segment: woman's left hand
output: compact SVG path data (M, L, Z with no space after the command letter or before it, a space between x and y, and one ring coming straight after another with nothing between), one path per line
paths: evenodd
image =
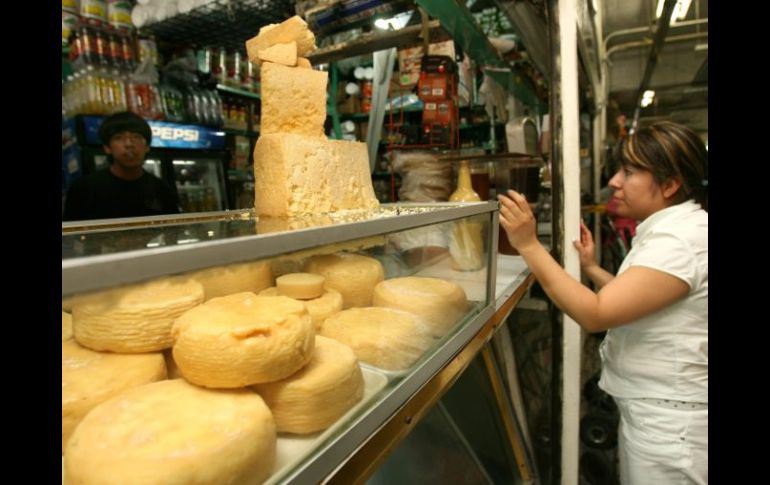
M528 203L523 195L510 189L506 195L498 195L498 199L500 203L500 223L505 231L509 241L514 248L521 252L525 248L533 243L537 243L536 230L536 221Z

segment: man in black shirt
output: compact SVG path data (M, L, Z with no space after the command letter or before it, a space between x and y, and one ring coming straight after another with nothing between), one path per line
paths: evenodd
M68 191L62 220L78 220L145 216L178 213L176 195L168 185L156 176L147 172L143 168L146 156L149 152L152 135L151 128L144 119L131 112L121 112L112 115L104 120L99 130L99 135L110 163L108 168L97 171L74 182Z

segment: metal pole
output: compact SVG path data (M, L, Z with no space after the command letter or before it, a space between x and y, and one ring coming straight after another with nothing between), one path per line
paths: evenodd
M555 255L570 275L579 280L580 276L579 258L571 243L574 238L579 237L580 204L579 187L580 176L579 147L578 65L576 0L548 0L549 27L552 57L552 110L551 114L552 130L552 163L555 175L552 182L554 201L554 245ZM561 484L566 485L578 485L580 396L581 341L582 330L569 316L560 313L562 323L561 382Z

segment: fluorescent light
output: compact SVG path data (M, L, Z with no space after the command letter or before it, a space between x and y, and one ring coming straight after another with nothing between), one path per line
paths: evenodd
M397 14L390 18L379 18L375 21L374 26L382 30L399 30L405 27L412 15L412 11L408 11Z
M678 0L676 4L672 13L670 23L674 23L675 21L682 20L686 17L688 11L692 0ZM658 0L656 11L656 18L660 18L662 13L665 0Z
M646 90L643 94L642 99L640 104L642 108L649 106L653 101L655 94L656 93L652 90Z
M705 44L697 44L694 49L695 51L708 50L708 43L703 43Z

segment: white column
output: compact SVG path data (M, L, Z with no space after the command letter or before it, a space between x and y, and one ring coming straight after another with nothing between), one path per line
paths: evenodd
M571 241L579 237L580 203L578 65L576 0L558 0L559 49L560 69L554 75L560 76L562 121L561 127L563 166L563 191L562 206L564 226L562 243L565 270L576 279L580 279L579 257ZM578 485L579 445L581 352L582 328L563 313L563 325L562 396L563 400L562 415L561 460L562 464L561 483L565 485Z

